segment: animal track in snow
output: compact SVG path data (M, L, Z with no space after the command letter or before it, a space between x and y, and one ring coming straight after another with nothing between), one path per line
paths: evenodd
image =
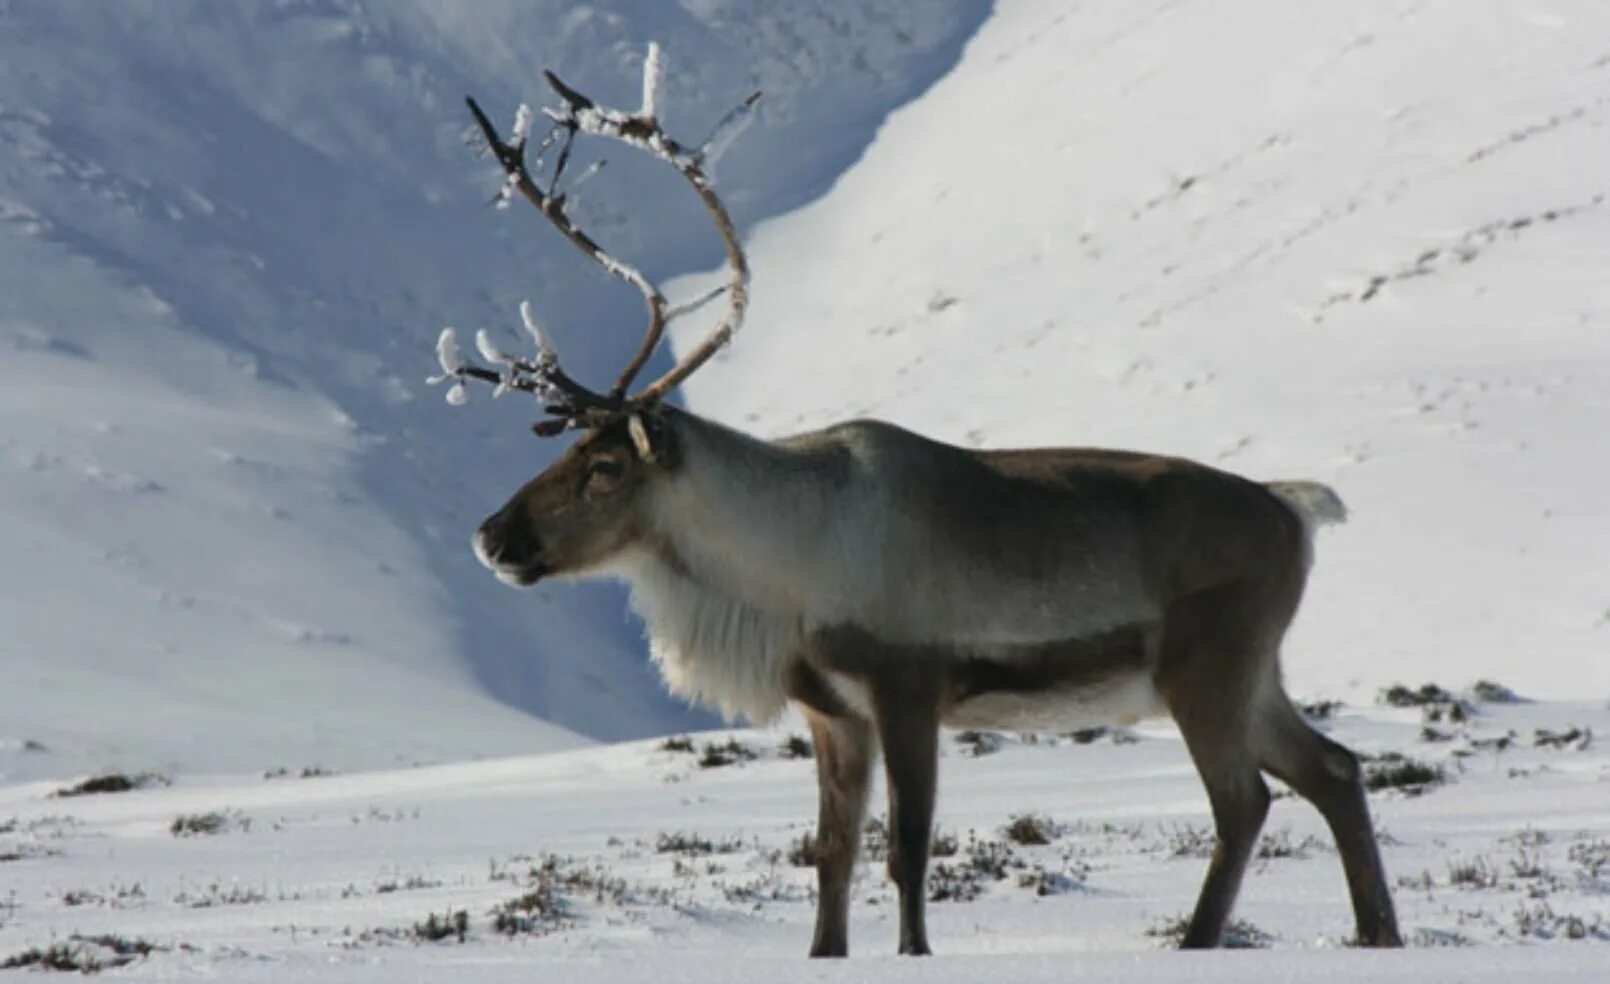
M1536 214L1489 222L1466 231L1455 241L1447 245L1425 249L1413 260L1387 272L1371 274L1361 286L1333 293L1322 302L1314 320L1322 320L1324 311L1339 304L1352 301L1366 303L1374 299L1391 283L1427 276L1457 264L1465 264L1474 261L1488 248L1502 241L1515 239L1529 229L1576 215L1601 205L1605 196L1601 192L1582 204L1544 210Z

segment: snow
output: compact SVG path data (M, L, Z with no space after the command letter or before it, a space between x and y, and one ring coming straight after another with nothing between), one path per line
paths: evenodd
M854 888L849 962L807 962L814 873L787 858L814 818L813 762L780 754L785 731L695 735L691 752L645 742L478 762L314 778L181 777L170 787L51 800L48 782L0 789L0 851L30 855L4 865L7 896L0 897L0 958L52 940L112 933L166 948L118 972L133 979L326 980L639 980L646 965L663 980L1064 980L1070 975L1132 980L1514 980L1598 980L1610 931L1610 757L1602 744L1535 745L1536 729L1610 731L1610 710L1597 703L1486 704L1445 743L1420 742L1421 710L1366 706L1342 708L1324 728L1367 754L1396 748L1447 770L1450 781L1413 797L1392 789L1370 795L1410 950L1386 953L1345 948L1352 925L1341 869L1316 810L1293 798L1276 799L1237 913L1271 938L1267 948L1206 954L1167 952L1149 932L1188 912L1206 864L1208 813L1179 737L1163 726L1089 743L1010 740L982 757L954 739L944 741L937 826L960 843L958 855L935 862L964 868L970 838L1004 845L1000 829L1020 813L1038 813L1054 823L1050 846L1010 848L1022 866L982 880L976 900L929 903L934 959L895 958L895 898L878 860L863 860ZM552 931L506 935L494 930L492 909L530 891L550 854L566 916ZM413 925L464 910L467 941L419 942ZM759 757L703 768L704 745L731 739ZM220 832L175 836L174 821L218 811ZM1552 938L1575 920L1588 939ZM1502 751L1489 740L1514 735Z
M1600 980L1610 928L1610 660L1610 471L1600 450L1610 402L1608 11L1584 0L1503 6L1386 0L1344 5L1196 2L779 4L396 0L267 5L131 1L84 16L69 3L0 6L0 550L0 960L80 934L115 933L160 947L115 972L137 980L390 980L793 980ZM663 694L617 588L502 591L467 549L474 526L564 444L529 441L527 400L448 413L422 384L435 325L502 325L519 297L533 297L576 378L602 385L639 341L640 303L524 209L489 210L497 169L464 153L464 94L503 114L531 94L545 65L607 104L632 104L650 37L667 47L659 109L671 134L703 134L745 92L766 92L718 175L754 267L748 328L686 387L692 408L767 435L873 414L967 445L1093 444L1179 453L1264 479L1321 481L1338 489L1351 518L1319 534L1309 595L1284 661L1295 692L1349 701L1324 728L1370 757L1396 752L1445 770L1447 784L1370 794L1410 950L1354 951L1340 867L1314 810L1278 798L1236 914L1270 937L1268 949L1178 955L1147 933L1188 912L1205 864L1207 805L1176 734L1164 723L1094 740L944 742L939 828L993 844L1015 814L1046 814L1058 835L972 901L930 905L933 960L895 959L893 893L874 859L858 875L849 962L806 963L813 877L786 857L815 815L811 763L778 753L789 730L729 733L758 759L702 769L706 733L685 753L648 741L593 745L711 723ZM575 204L577 222L654 281L717 264L720 248L681 180L628 153ZM1498 678L1536 701L1482 703L1467 723L1378 703L1382 685ZM550 854L567 915L548 934L498 934L491 910L537 887ZM128 793L58 798L53 793L108 768L161 775ZM464 911L467 941L420 942L414 925ZM706 337L719 305L676 324L679 351ZM708 857L659 852L661 834L710 841ZM669 282L667 296L702 298L718 271ZM180 837L178 820L220 828Z

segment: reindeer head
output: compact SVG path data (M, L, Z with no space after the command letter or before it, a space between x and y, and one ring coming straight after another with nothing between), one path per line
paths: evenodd
M662 419L653 411L612 420L591 428L548 468L525 485L475 532L474 547L478 558L508 584L526 587L547 575L580 575L607 565L640 539L647 526L647 501L650 487L670 470Z
M537 346L536 358L508 355L483 331L476 333L477 350L494 368L469 364L460 351L453 328L444 329L436 346L442 373L429 382L452 382L447 401L457 406L467 401L466 381L473 379L495 384L495 396L517 389L537 396L547 416L532 427L542 437L580 429L584 434L556 461L516 493L505 506L479 526L473 542L477 556L505 582L525 587L548 575L582 574L606 565L644 535L648 492L675 464L663 396L710 359L740 326L747 303L748 267L729 213L714 191L705 168L740 128L760 95L756 93L723 119L704 143L690 151L665 134L657 111L661 61L658 45L651 45L644 65L643 107L633 115L599 105L545 72L562 105L544 110L553 127L539 146L534 170L543 171L543 153L553 148L557 154L545 189L538 185L524 159L533 113L522 104L509 139L505 141L472 98L467 102L477 125L477 137L502 166L506 180L496 201L501 207L518 193L585 255L641 292L649 317L644 339L607 394L591 390L563 372L553 345L528 304L521 304L522 323ZM612 256L573 222L566 211L567 195L601 166L601 160L563 191L559 186L577 133L613 139L643 151L673 167L696 191L722 238L730 276L724 285L684 305L670 306L661 290L635 267ZM666 373L632 396L631 384L656 349L670 321L725 295L728 307L708 336Z

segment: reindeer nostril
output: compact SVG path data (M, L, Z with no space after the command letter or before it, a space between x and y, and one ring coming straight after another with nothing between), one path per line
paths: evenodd
M530 567L540 560L540 550L538 538L524 528L524 524L510 522L508 517L500 514L487 519L479 528L473 538L473 550L483 565L493 569Z

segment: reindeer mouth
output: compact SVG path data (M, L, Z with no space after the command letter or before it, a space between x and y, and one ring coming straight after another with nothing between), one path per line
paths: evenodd
M489 542L491 538L483 531L479 531L472 539L473 552L482 565L489 569L502 582L516 588L531 587L552 571L544 561L517 561L508 557L503 545Z
M511 587L522 588L533 586L550 573L547 567L539 562L531 565L515 566L498 565L492 568L497 579Z

